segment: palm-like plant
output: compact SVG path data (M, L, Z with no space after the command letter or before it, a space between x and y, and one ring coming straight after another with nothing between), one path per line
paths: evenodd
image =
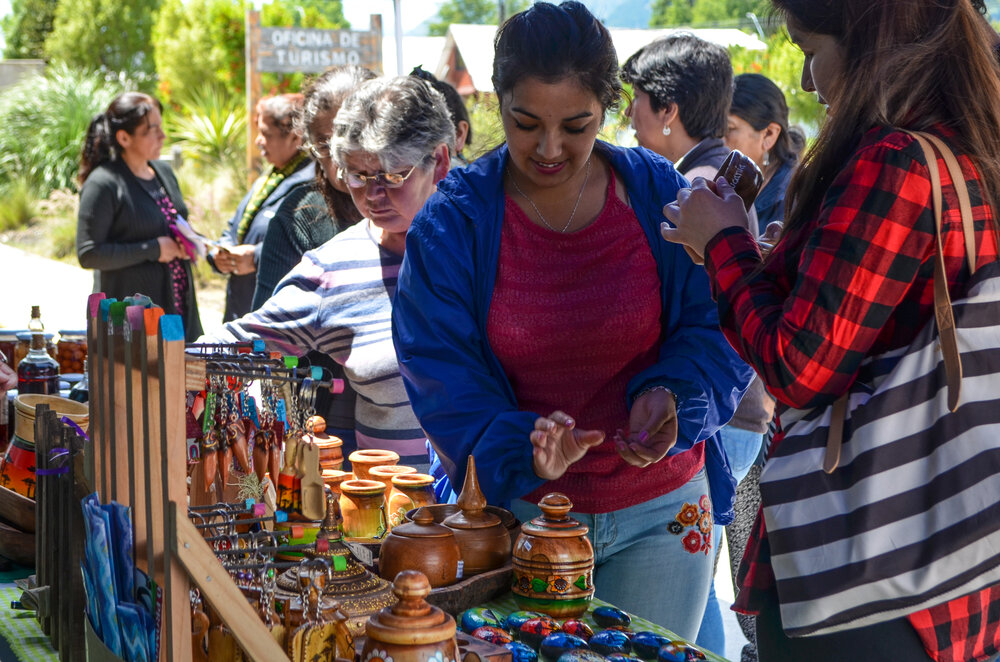
M206 85L179 100L182 112L170 118L170 137L178 142L186 159L209 171L225 171L236 181L244 181L246 177L245 155L246 151L246 111L242 101L216 86Z
M93 116L103 111L124 86L119 80L110 81L100 74L71 69L63 65L52 65L44 74L26 78L0 94L0 140L0 184L19 178L26 179L43 197L53 190L74 186L80 153L87 129Z

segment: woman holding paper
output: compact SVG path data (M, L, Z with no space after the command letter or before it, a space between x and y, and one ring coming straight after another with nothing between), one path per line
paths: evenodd
M92 119L82 151L79 178L81 186L76 243L78 259L82 267L94 270L94 290L119 299L137 293L146 294L168 313L182 315L186 339L192 341L202 334L190 261L197 253L196 245L182 235L181 226L190 231L184 218L188 212L173 172L166 163L158 160L165 136L162 129L161 105L155 98L139 92L126 92L115 98L106 110Z

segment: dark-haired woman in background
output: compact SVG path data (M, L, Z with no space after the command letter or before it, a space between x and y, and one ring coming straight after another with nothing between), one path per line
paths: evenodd
M393 310L393 332L401 371L413 408L454 485L461 485L469 455L474 455L480 484L490 503L508 503L523 522L539 513L536 503L548 492L564 492L574 503L573 517L588 524L595 551L594 584L597 596L693 640L704 609L713 562L712 518L730 516L734 486L720 479L726 472L717 431L731 416L751 374L723 340L703 271L681 250L664 250L656 232L662 208L685 182L665 159L647 150L621 148L596 140L607 110L620 102L618 59L608 31L580 2L538 3L506 22L496 36L493 77L507 143L464 168L452 170L416 217L409 232Z
M754 204L758 222L758 234L763 235L771 222L784 220L785 192L794 168L805 145L805 137L797 127L789 127L789 114L784 94L772 81L761 74L740 74L735 78L733 96L726 127L725 142L728 149L738 149L756 162L764 175L764 185Z
M182 315L187 341L193 341L202 333L188 253L171 228L188 213L175 176L170 167L159 159L165 136L162 129L161 105L155 98L139 92L126 92L115 98L105 112L93 117L82 149L79 179L81 185L76 242L78 259L82 267L94 270L94 290L119 299L138 293L147 295L168 313Z
M296 186L283 200L268 225L260 250L256 280L256 288L251 309L256 310L272 295L278 283L301 259L305 252L321 245L341 231L359 221L361 216L346 186L337 175L336 166L332 163L329 143L336 114L344 100L363 82L375 77L374 73L361 66L333 66L310 82L303 92L304 98L301 114L296 120L295 130L302 138L302 147L316 162L313 186Z
M456 139L452 152L452 167L461 167L469 163L462 153L466 145L472 144L473 138L471 120L463 99L456 89L448 82L440 80L435 76L418 65L411 71L410 75L421 79L427 82L445 98L456 133Z
M307 189L314 176L314 165L307 153L301 150L302 136L295 122L302 109L303 98L302 94L282 94L261 99L256 106L256 124L258 133L255 142L269 165L253 184L238 206L219 242L220 246L209 255L210 262L217 271L229 275L223 321L231 321L252 310L257 280L256 275L262 243L270 222L285 199L299 189Z

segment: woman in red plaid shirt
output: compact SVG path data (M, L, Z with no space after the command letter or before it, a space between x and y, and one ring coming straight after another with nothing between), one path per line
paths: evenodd
M664 239L685 244L704 256L726 337L760 376L783 407L806 408L828 405L848 390L864 358L907 346L933 316L933 262L935 246L930 174L918 143L899 128L931 132L944 140L956 154L972 195L976 268L998 259L997 221L1000 208L1000 71L992 52L997 38L969 0L771 0L786 20L790 36L805 54L802 88L816 93L830 115L788 189L788 208L783 236L765 259L748 230L742 201L725 182L698 179L665 209ZM760 660L924 660L951 661L984 660L997 653L1000 637L1000 588L994 587L891 621L832 634L791 639L783 634L766 530L760 515L741 568L742 586L735 609L758 614L757 634ZM943 246L949 289L955 297L969 278L957 199L949 181L945 181Z

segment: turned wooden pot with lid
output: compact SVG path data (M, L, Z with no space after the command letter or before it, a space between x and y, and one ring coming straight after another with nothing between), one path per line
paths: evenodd
M514 583L511 591L520 609L538 611L559 619L575 617L585 613L594 595L593 577L594 559L593 547L587 536L589 528L568 516L573 504L568 497L560 493L549 493L538 504L543 514L522 525L520 534L514 544L513 555Z
M393 583L393 590L399 602L371 616L366 624L366 640L360 655L361 662L391 661L398 662L457 662L459 653L456 637L456 623L453 617L440 609L427 603L425 599L431 589L427 577L418 571L408 570L398 573Z
M460 511L445 518L443 525L453 530L460 549L463 563L463 576L470 576L504 566L510 558L509 536L506 529L498 516L485 510L487 503L478 483L474 458L470 455L468 459L467 470L462 491L457 501Z
M426 576L431 586L435 588L452 584L458 579L459 562L461 558L459 546L452 530L435 522L433 514L425 508L419 508L414 515L413 521L407 522L393 528L381 544L379 556L379 571L383 578L391 579L404 570L418 570Z

